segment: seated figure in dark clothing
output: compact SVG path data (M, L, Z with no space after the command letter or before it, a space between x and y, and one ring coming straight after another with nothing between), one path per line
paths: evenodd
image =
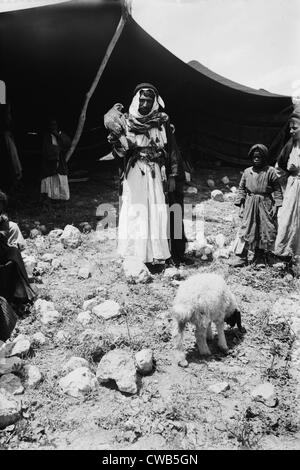
M19 247L20 249L24 248L24 240L18 227L17 224L13 224L12 226L6 214L3 212L6 206L7 199L5 194L0 191L0 296L5 298L10 303L12 303L16 306L23 305L32 300L36 296L30 285Z

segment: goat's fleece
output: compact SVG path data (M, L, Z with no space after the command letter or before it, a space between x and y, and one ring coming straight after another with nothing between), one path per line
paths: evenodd
M226 319L229 316L238 308L234 294L230 290L222 276L217 274L209 273L200 273L190 277L180 285L173 304L174 317L181 323L194 322L194 314L200 315L206 324L206 319L213 322Z

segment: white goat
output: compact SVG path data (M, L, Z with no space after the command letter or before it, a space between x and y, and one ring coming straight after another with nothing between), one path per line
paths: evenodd
M207 339L212 339L211 321L215 323L218 334L218 346L223 352L227 352L228 348L224 332L224 321L229 323L232 328L236 324L242 332L241 317L237 305L236 299L234 295L230 290L222 276L216 274L206 273L202 273L191 276L180 285L173 304L173 316L175 319L175 327L174 336L176 348L179 352L179 364L183 366L187 365L183 348L183 332L186 323L191 322L196 326L195 335L200 355L210 355L211 352L207 344Z

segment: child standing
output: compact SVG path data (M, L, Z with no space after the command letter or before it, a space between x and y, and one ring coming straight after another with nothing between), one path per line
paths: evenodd
M268 151L267 147L261 144L257 144L252 146L248 154L252 161L253 165L245 170L242 176L237 194L235 205L240 207L240 216L242 219L242 223L234 243L234 251L236 258L231 260L230 264L235 267L247 265L248 250L254 251L254 261L257 265L266 264L266 253L273 250L277 232L277 217L278 209L282 204L282 190L275 169L267 164Z

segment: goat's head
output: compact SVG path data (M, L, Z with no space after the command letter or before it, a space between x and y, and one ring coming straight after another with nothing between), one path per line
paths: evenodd
M231 315L226 317L225 320L226 323L230 325L231 329L232 328L236 325L241 332L245 332L245 330L242 326L241 321L241 314L239 310L237 309L235 309Z

